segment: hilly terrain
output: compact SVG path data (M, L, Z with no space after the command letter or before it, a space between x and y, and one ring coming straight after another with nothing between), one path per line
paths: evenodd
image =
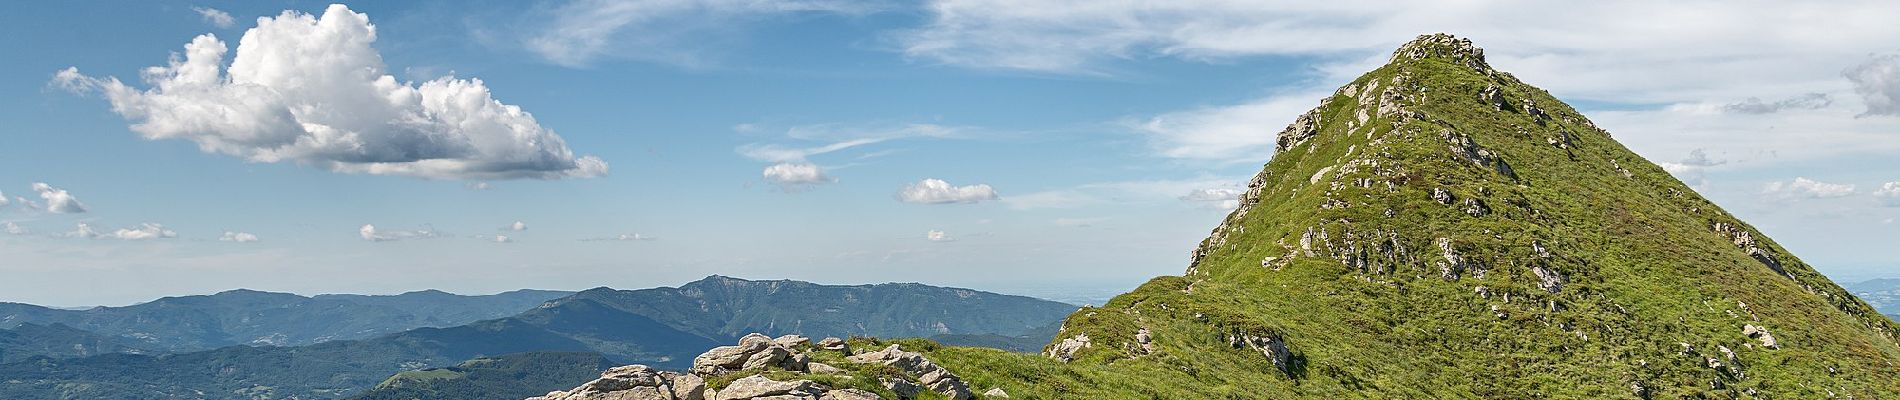
M136 305L70 310L15 303L0 303L0 328L12 328L26 324L48 325L59 324L114 339L125 345L160 353L188 352L237 345L299 346L333 340L366 338L424 327L447 327L513 315L572 292L525 290L483 296L465 296L436 291L423 291L384 296L366 295L319 295L314 297L246 290L233 290L210 295L168 297Z
M567 388L594 378L614 363L595 353L571 353L539 352L509 354L470 360L454 366L401 372L380 383L368 392L349 398L353 400L406 400L429 399L484 400L517 400Z
M1900 350L1893 322L1767 237L1626 147L1555 96L1490 66L1481 50L1466 39L1435 33L1402 45L1386 64L1352 80L1278 134L1275 155L1249 183L1238 207L1193 251L1184 275L1158 277L1102 305L1073 312L1041 355L947 346L920 340L856 341L844 352L809 350L810 358L844 369L848 379L798 363L705 369L643 385L675 388L703 378L705 393L804 393L869 393L885 398L1006 394L1011 398L1172 399L1211 398L1603 398L1733 399L1748 398L1900 398ZM564 400L608 399L629 391L582 386L547 396ZM725 360L717 350L701 358L716 364ZM936 393L917 395L920 382ZM615 369L638 379L638 369Z
M28 323L16 326L10 329L0 329L0 364L15 362L35 357L66 358L91 356L112 353L139 353L143 350L125 345L118 339L101 336L61 324L42 325Z
M677 287L635 290L593 289L550 301L513 316L444 328L421 328L367 339L331 341L300 347L232 346L213 350L153 356L118 354L73 359L33 358L0 366L0 399L74 398L129 399L183 397L226 398L336 398L359 394L400 372L457 365L467 360L530 352L576 352L597 354L618 363L643 363L674 368L685 368L697 354L749 332L795 333L818 336L918 336L934 334L990 334L1017 336L1064 318L1075 306L1032 298L916 284L826 285L794 281L754 281L715 276ZM529 387L545 383L530 377L513 384ZM563 361L544 368L562 369L573 364ZM563 388L578 382L558 382Z

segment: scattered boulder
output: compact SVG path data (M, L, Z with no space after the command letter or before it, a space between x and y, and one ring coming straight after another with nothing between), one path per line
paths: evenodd
M983 396L987 398L1001 398L1005 399L1010 398L1007 392L1000 388L993 388L983 393Z
M778 337L772 340L772 343L779 346L789 348L794 348L805 345L810 343L810 339L800 335L793 334L789 334Z
M776 396L792 396L792 398L805 398L816 399L827 391L825 387L808 380L802 380L787 382L776 381L760 375L754 375L735 380L724 389L717 393L715 400L731 400L765 398Z
M1773 349L1779 349L1778 343L1769 331L1764 327L1749 324L1744 326L1742 331L1744 335L1758 340L1763 347Z
M857 389L840 389L826 392L819 400L881 400L881 397L874 393Z
M828 337L821 340L817 343L818 347L825 350L840 351L846 351L848 348L846 341L835 337Z
M918 353L903 351L899 345L893 344L885 349L849 357L851 361L861 363L875 363L895 367L909 375L917 377L917 384L932 391L954 400L965 400L973 398L973 394L959 376L927 359ZM884 382L888 386L902 386L892 381L900 381L900 379ZM902 392L894 388L903 398Z
M1226 340L1236 349L1245 348L1257 351L1265 356L1278 368L1284 373L1289 369L1292 355L1284 340L1275 334L1268 333L1262 334L1245 332L1237 330L1226 335Z
M846 374L848 371L842 369L828 364L817 362L809 362L806 369L808 372L816 374Z
M1049 350L1045 352L1045 356L1064 362L1069 362L1073 360L1075 354L1079 351L1086 348L1092 347L1089 338L1086 334L1079 334L1070 338L1066 338L1052 346Z

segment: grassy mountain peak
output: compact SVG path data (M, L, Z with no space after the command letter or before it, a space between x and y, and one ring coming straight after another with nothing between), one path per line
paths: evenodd
M1553 95L1491 67L1470 40L1433 33L1399 47L1390 62L1346 84L1278 134L1276 154L1250 182L1239 206L1192 253L1185 275L1159 277L1103 305L1074 312L1041 358L951 347L932 356L975 382L1034 397L1263 397L1585 398L1900 397L1900 349L1893 336L1896 325L1754 229L1632 151Z

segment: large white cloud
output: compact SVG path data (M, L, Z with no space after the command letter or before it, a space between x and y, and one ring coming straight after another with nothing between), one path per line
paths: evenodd
M78 199L65 190L53 187L45 183L36 182L32 184L32 189L37 192L44 202L44 206L47 211L55 213L83 213L88 210Z
M997 193L989 184L979 184L963 186L955 186L943 180L930 178L905 187L896 195L899 200L907 203L934 204L973 203L1000 199Z
M146 68L140 75L151 87L142 90L122 83L116 78L94 78L70 68L58 72L54 82L72 90L103 93L115 112L133 122L132 129L149 139L181 139L194 141L204 151L236 156L254 162L291 161L344 172L450 179L570 178L606 175L608 164L593 156L576 157L561 138L518 107L498 102L481 80L444 77L419 84L398 81L387 73L380 54L372 45L377 35L367 16L333 4L319 17L291 11L258 20L258 26L245 32L227 69L223 63L228 47L213 34L198 36L166 65Z

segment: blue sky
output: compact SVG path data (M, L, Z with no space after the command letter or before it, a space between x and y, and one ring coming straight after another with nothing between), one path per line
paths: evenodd
M1877 2L1657 4L1607 1L1552 16L1540 2L1466 2L1388 6L1352 3L857 1L709 1L379 2L336 7L324 2L184 2L20 4L1 21L0 106L0 185L0 300L65 305L116 304L241 287L302 293L386 293L431 288L460 292L671 285L712 274L841 283L911 281L1065 298L1109 295L1156 275L1181 273L1189 250L1226 212L1224 200L1271 155L1271 138L1293 117L1418 33L1445 31L1471 37L1488 50L1492 64L1570 101L1624 141L1840 281L1900 276L1889 250L1900 234L1900 168L1900 56L1894 6ZM1759 27L1820 25L1833 29L1789 36Z

